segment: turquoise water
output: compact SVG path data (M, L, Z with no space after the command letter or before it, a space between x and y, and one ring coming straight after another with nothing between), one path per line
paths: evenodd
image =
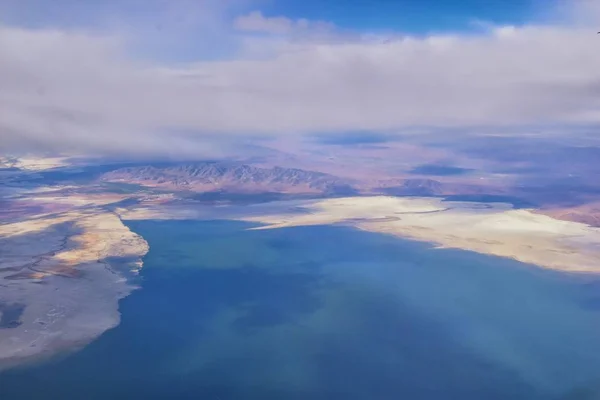
M506 260L459 251L433 249L428 245L342 227L329 226L249 231L250 224L230 221L138 221L129 226L148 240L151 249L145 260L141 288L121 302L122 323L78 353L38 366L0 373L0 399L301 399L374 399L456 399L465 400L498 399L595 399L600 393L600 286L588 278L573 278Z

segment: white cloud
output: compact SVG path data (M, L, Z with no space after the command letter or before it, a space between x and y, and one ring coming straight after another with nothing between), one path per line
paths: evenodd
M237 17L234 21L234 28L241 31L266 33L279 35L290 34L301 32L318 31L328 31L334 29L334 24L324 21L310 21L306 19L300 19L294 20L283 16L273 17L266 17L259 11L253 11L248 14Z
M350 37L345 40L278 39L260 59L237 59L171 65L139 60L131 55L130 42L121 35L83 33L71 30L0 27L0 142L3 148L30 147L57 149L70 148L95 152L122 152L175 153L219 150L218 138L257 134L284 135L326 131L381 130L396 131L415 126L450 127L510 127L525 125L600 123L600 40L595 31L573 25L565 26L497 27L479 36L467 35L392 38L384 41ZM271 20L259 14L248 14L244 29L278 34L305 27L303 23L286 19ZM253 38L231 32L228 38L246 46L265 47L265 37ZM196 132L175 137L170 131Z

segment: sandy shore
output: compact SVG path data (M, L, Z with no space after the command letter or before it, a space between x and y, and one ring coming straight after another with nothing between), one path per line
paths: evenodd
M122 219L225 219L240 220L259 223L266 225L257 229L272 229L297 226L331 224L342 224L368 231L433 243L439 248L453 248L509 258L554 270L570 272L600 273L600 229L581 223L561 220L530 210L514 210L510 204L497 203L455 202L432 198L373 196L315 200L282 201L243 206L209 207L193 204L144 205L117 211Z
M463 249L491 255L506 257L560 271L600 273L600 229L579 223L559 220L527 210L515 210L504 204L489 204L458 202L449 202L428 198L400 198L377 196L307 201L302 206L307 210L303 214L279 212L241 219L268 224L258 229L271 229L295 226L343 223L367 231L390 234L401 237L436 243L439 247Z
M99 208L90 208L83 211L75 211L37 217L0 226L0 304L6 309L21 310L10 317L3 316L0 320L0 368L52 355L59 351L81 347L119 323L118 300L128 295L136 287L127 281L126 274L135 273L141 266L141 258L148 250L148 245L140 236L130 231L116 215Z

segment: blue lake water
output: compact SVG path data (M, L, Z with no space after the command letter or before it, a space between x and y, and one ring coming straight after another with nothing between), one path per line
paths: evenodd
M507 260L461 251L431 249L429 245L341 227L325 226L249 231L250 224L230 221L134 221L128 225L148 240L150 247L142 274L141 288L121 302L122 323L79 352L38 366L12 370L0 374L0 400L25 399L315 399L344 400L413 399L418 400L545 399L568 400L597 399L600 394L600 285L588 277L570 277Z

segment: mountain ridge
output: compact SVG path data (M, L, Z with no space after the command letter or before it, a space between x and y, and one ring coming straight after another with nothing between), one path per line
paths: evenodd
M158 167L153 165L120 168L103 174L100 179L105 182L121 182L134 183L146 186L195 191L205 191L228 190L243 192L278 191L285 193L305 193L354 192L355 181L345 179L326 173L295 168L276 167L258 167L242 163L220 162L196 162L177 165Z

